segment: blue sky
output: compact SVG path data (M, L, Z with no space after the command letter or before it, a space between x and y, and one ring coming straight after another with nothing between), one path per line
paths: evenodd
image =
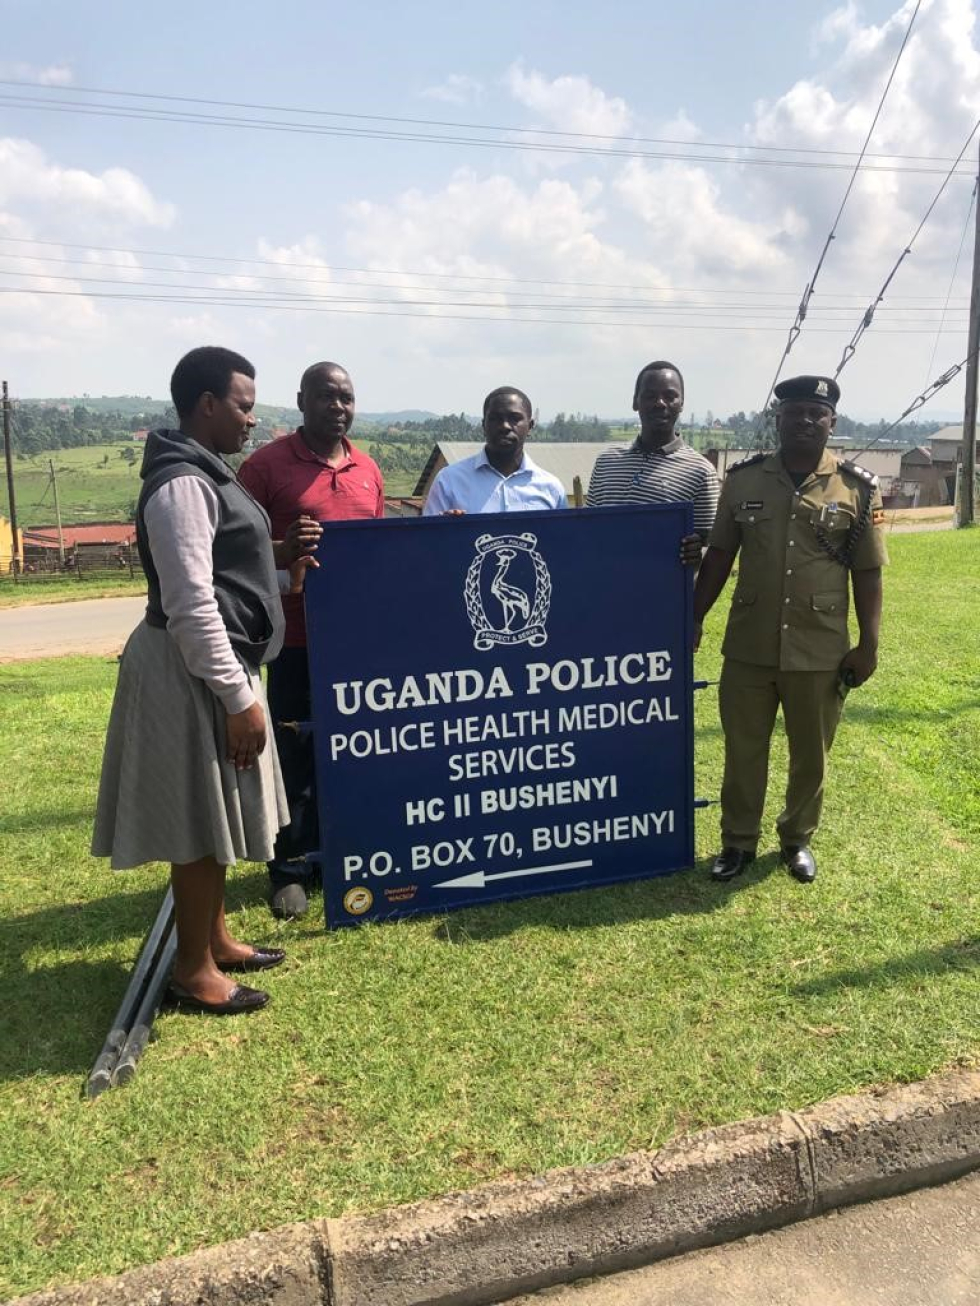
M527 389L545 417L559 409L626 413L637 368L652 357L672 357L686 373L688 415L756 408L763 401L798 300L834 216L914 6L891 0L841 4L696 1L673 6L534 3L371 5L176 3L152 12L119 3L7 5L0 78L42 84L0 89L0 262L0 348L13 393L163 393L175 358L197 343L228 343L256 362L260 400L289 403L305 364L329 356L349 366L363 411L405 407L475 411L487 389L508 381ZM954 178L843 379L845 409L860 417L896 416L927 382L965 355L969 241L943 315L971 191L968 178ZM880 170L860 176L787 371L834 371L848 337L942 181L942 175ZM970 0L925 0L870 149L876 154L921 155L932 169L957 154L980 111L980 57ZM442 134L492 140L490 147L101 116L94 109L196 113L292 124L424 133L437 127L279 112L280 108L476 124L502 129L444 128ZM95 95L83 87L279 107L276 111ZM934 410L956 413L963 391L953 383ZM780 167L748 160L798 160L809 167ZM597 153L560 153L542 147L559 143ZM880 167L914 166L891 156Z

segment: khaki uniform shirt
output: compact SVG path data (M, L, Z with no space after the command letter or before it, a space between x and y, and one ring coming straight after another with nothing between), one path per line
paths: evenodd
M825 450L817 469L796 488L777 452L728 470L708 545L728 553L740 552L738 574L722 650L725 656L744 662L792 671L833 670L848 650L848 570L826 552L817 539L818 526L837 550L845 548L849 528L861 514L868 490L872 486L872 513L850 557L851 570L875 569L888 562L881 524L884 515L877 482L842 467L835 456Z

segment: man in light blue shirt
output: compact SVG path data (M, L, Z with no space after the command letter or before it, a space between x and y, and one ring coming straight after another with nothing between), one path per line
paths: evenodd
M484 400L483 415L484 449L479 453L442 469L433 482L423 509L423 515L500 512L568 508L564 487L557 477L537 466L524 451L525 442L534 425L530 400L522 391L507 385L492 391Z

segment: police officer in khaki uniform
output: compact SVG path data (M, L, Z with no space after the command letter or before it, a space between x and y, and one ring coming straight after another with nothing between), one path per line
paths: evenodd
M882 531L884 515L876 478L857 465L839 460L825 448L836 421L839 386L830 378L802 375L776 386L778 451L752 456L728 470L694 595L695 647L699 644L703 620L720 594L740 553L739 568L724 641L719 700L725 743L725 769L721 795L722 847L710 874L717 881L731 880L755 859L766 792L770 743L778 706L782 707L789 752L789 774L784 808L777 821L783 860L796 880L809 884L816 876L816 864L809 844L820 820L826 763L848 687L862 685L876 670L881 604L881 566L888 561ZM848 576L853 593L860 640L850 648L848 630Z

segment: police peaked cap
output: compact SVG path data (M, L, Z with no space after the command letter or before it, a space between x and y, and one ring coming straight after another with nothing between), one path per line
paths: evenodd
M818 402L827 405L831 410L836 411L836 405L840 397L840 388L832 378L817 376L804 375L786 379L774 387L774 394L779 403L792 402Z

